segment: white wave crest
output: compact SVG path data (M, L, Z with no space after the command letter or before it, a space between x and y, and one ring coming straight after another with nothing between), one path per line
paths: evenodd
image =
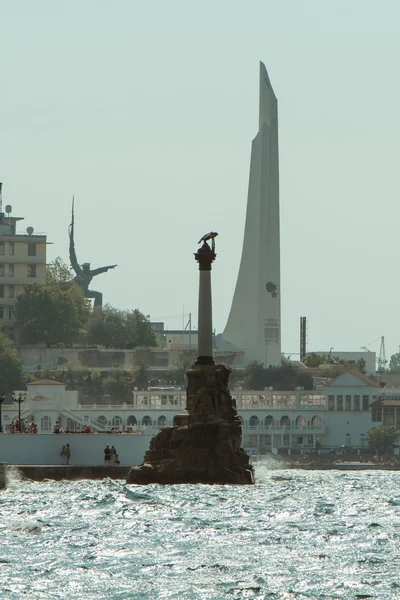
M11 466L7 466L5 473L6 489L18 489L22 487L23 479L24 479L22 474L17 467Z

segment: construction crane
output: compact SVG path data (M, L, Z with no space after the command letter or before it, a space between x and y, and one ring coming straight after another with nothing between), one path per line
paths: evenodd
M386 360L384 336L382 336L381 339L380 350L377 363L378 363L378 367L377 372L381 372L386 370L386 365L388 361Z

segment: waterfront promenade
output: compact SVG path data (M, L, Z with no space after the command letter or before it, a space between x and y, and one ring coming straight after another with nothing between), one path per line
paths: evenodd
M120 434L61 434L0 434L0 461L9 465L53 466L58 464L62 468L62 458L60 454L62 447L70 444L71 456L68 467L82 467L99 468L104 466L104 449L106 445L115 446L120 462L120 467L129 467L143 463L144 455L149 446L151 435Z
M75 481L78 480L96 480L108 478L111 479L125 479L130 467L112 466L100 466L60 465L18 465L6 466L5 471L11 470L13 471L17 470L21 474L23 478L35 481L54 480L58 481L65 480Z

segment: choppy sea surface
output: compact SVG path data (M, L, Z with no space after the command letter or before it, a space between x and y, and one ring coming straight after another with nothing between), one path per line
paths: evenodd
M21 481L16 472L9 473L7 489L0 491L0 599L143 599L301 599L400 598L400 472L283 471L274 462L256 465L256 485L248 487L187 485L164 487L156 485L144 487L125 485L124 481L36 482Z

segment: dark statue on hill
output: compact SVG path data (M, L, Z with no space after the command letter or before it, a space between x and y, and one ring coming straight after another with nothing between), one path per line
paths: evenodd
M75 250L74 235L74 200L73 198L72 209L72 219L69 228L69 239L70 237L69 253L71 265L76 274L75 278L73 280L82 290L85 298L94 299L94 309L102 309L102 302L103 294L97 291L90 290L89 286L93 278L94 277L116 267L118 265L111 265L102 267L95 269L90 269L90 263L83 263L81 266L78 262Z

